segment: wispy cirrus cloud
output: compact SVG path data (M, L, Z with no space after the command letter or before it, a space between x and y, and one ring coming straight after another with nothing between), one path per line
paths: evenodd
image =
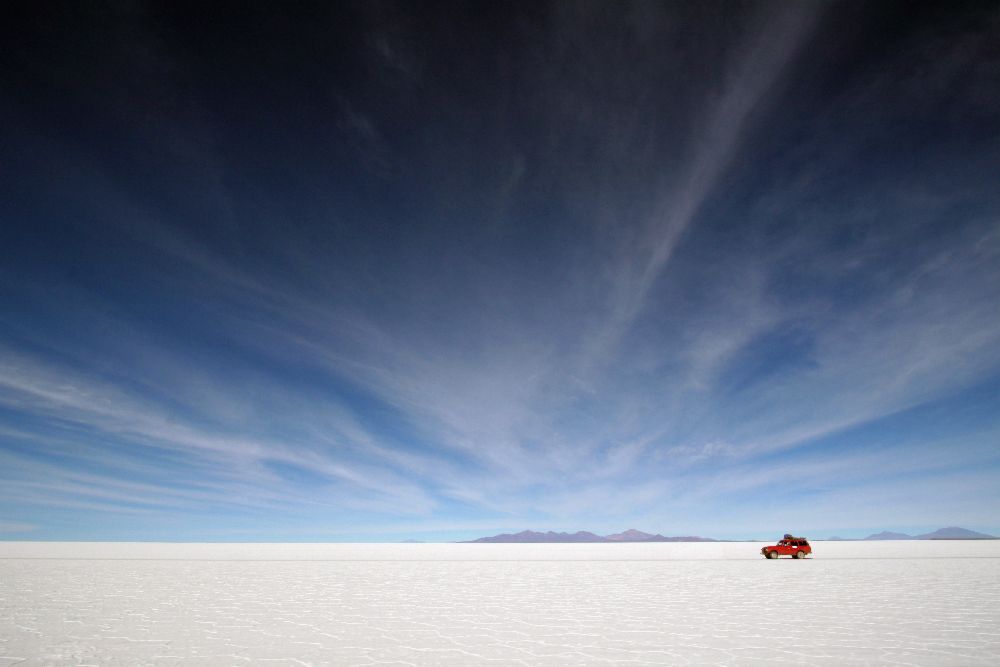
M865 55L866 68L845 83L825 82L822 63L851 59L850 44L831 46L831 16L816 4L750 6L627 6L611 21L602 6L555 6L499 29L506 37L458 67L396 15L391 33L370 25L356 57L387 76L316 81L311 105L286 109L260 138L232 128L256 125L201 89L198 57L159 40L143 70L166 100L201 99L150 124L138 121L124 91L108 114L121 125L111 142L126 159L46 131L46 120L8 110L25 132L16 143L61 186L57 215L28 206L57 244L21 228L19 262L1 270L0 427L4 506L193 519L200 512L239 531L286 524L329 534L358 534L353 521L391 530L480 530L483 526L617 529L626 517L663 531L682 517L723 526L733 498L746 501L789 475L822 497L825 517L849 494L901 503L930 478L988 480L988 449L1000 347L997 207L991 184L955 160L932 172L907 168L916 157L878 141L900 131L907 145L920 143L879 105L913 84L893 53ZM975 35L957 45L935 74L963 114L983 86L959 64L977 62L985 43ZM908 423L911 412L937 409L963 395L975 409L955 421L961 469L949 469L937 456L949 440ZM884 495L870 473L905 455L909 461ZM934 145L959 150L966 137L943 122ZM159 156L148 172L128 169L144 145ZM934 93L911 109L933 124ZM746 508L740 515L759 526L766 512ZM351 69L332 57L331 72Z

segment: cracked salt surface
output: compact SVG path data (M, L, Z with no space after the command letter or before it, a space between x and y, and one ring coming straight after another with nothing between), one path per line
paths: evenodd
M815 543L816 557L803 561L762 559L758 543L565 545L256 545L0 543L0 665L495 665L834 664L1000 664L1000 541L977 542Z

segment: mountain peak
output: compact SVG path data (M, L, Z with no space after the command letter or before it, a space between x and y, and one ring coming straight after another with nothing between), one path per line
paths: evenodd
M925 534L917 536L917 539L996 539L992 536L963 528L954 526L944 528Z
M910 535L888 531L884 531L879 533L870 535L863 539L868 540L911 540L915 538Z
M619 542L636 541L646 541L655 536L633 528L630 528L621 533L604 536L606 540Z

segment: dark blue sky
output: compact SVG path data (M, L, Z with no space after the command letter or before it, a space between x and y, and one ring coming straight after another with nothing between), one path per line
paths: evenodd
M359 3L285 6L122 2L8 7L0 65L0 539L319 540L458 539L523 528L612 532L633 526L655 532L739 538L789 531L854 536L887 529L919 532L955 524L1000 535L1000 13L994 3Z

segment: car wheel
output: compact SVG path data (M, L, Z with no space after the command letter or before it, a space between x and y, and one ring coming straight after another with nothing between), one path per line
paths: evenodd
M773 550L772 550L768 552L768 558L771 559L777 559L779 555L777 551Z
M795 555L796 560L797 559L804 559L806 555L804 551L798 551Z

